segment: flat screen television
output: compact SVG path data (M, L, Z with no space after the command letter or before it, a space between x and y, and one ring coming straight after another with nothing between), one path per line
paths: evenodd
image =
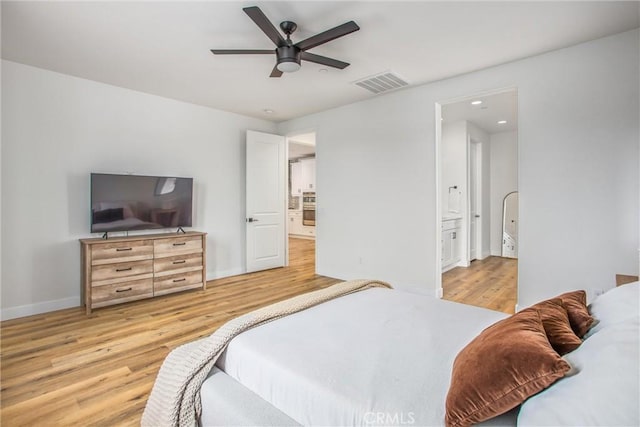
M192 199L193 179L177 177L128 175L91 173L91 233L171 228L190 227L192 223Z

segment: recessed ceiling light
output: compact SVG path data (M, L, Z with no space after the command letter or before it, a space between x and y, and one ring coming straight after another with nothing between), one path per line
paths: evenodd
M273 114L274 112L274 110L270 109L264 109L263 112L267 114Z
M475 100L471 102L471 105L479 105L483 103L483 101L479 100Z
M500 124L505 124L508 122L505 120L501 120L496 123Z

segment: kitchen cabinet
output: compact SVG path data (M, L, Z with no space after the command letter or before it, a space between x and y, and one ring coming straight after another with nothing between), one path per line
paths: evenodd
M300 160L301 166L301 176L302 192L316 192L316 167L315 158L305 158Z
M302 211L298 210L290 210L288 213L288 234L298 235L302 233L303 228L302 219Z
M441 240L442 246L441 263L443 272L454 268L461 259L461 250L459 237L461 228L461 219L442 219L442 235Z
M291 196L302 196L303 189L302 174L302 164L299 160L298 162L291 162Z
M288 234L297 237L303 237L315 238L315 226L307 226L303 225L303 215L301 210L289 210L288 215Z
M316 184L316 177L315 158L304 158L291 163L291 196L302 196L304 192L315 192Z

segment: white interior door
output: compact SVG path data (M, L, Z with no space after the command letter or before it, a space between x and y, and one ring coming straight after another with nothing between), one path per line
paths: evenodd
M246 140L246 260L248 272L256 271L285 266L285 244L286 168L286 150L285 138L282 136L253 131L247 131Z

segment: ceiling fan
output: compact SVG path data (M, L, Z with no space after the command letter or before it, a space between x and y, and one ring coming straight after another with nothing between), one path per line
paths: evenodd
M297 28L297 24L291 21L284 21L280 23L280 28L286 36L285 40L258 6L242 8L243 10L277 46L275 50L218 49L211 49L212 54L271 54L276 53L277 62L269 77L280 77L285 72L294 72L300 69L301 60L307 61L340 69L344 69L351 64L345 62L307 52L310 49L361 29L355 22L351 21L315 35L297 43L293 43L290 36Z

